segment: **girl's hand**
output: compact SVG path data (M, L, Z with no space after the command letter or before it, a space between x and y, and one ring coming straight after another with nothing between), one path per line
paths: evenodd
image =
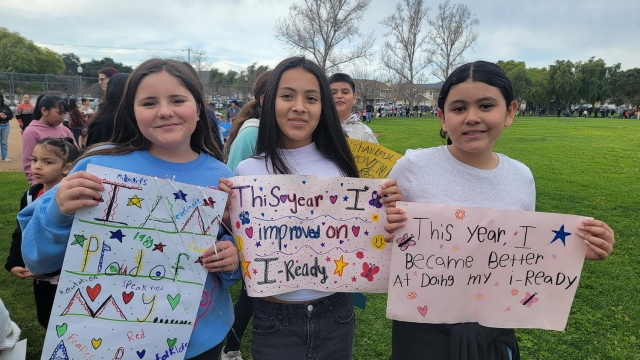
M233 271L237 269L239 263L238 252L236 248L231 241L226 240L224 241L219 241L213 246L208 249L204 252L202 265L210 272L224 272ZM217 256L216 254L216 250L217 248Z
M223 191L229 194L226 205L223 215L222 219L223 223L227 226L228 230L232 228L230 221L230 211L232 207L231 202L231 198L235 198L235 194L232 190L233 182L227 178L221 177L219 181L218 188L221 191Z
M60 182L55 197L56 202L60 210L63 214L72 215L79 209L92 206L96 206L99 202L100 195L97 191L102 191L104 187L100 178L84 171L79 171L66 177Z
M23 267L16 266L12 268L10 272L15 276L21 279L26 279L30 277L33 275L28 269Z
M407 218L404 210L394 207L388 207L386 210L388 224L383 227L388 233L385 237L385 242L392 242L395 235L394 231L399 229L405 226L405 222Z
M395 207L397 201L403 201L402 190L398 187L396 179L387 179L381 186L382 190L380 192L381 195L389 195L386 197L384 197L379 201L388 207Z
M614 232L607 224L601 221L592 219L585 219L579 227L579 232L577 233L585 242L587 246L587 250L585 255L585 259L590 260L600 260L608 258L612 252L614 243L615 243Z

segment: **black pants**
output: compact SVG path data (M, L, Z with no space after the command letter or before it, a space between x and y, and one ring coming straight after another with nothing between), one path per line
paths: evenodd
M48 281L34 280L34 294L36 306L38 322L46 329L48 325L52 310L57 288L57 284L52 284Z
M194 357L187 360L216 360L219 358L223 346L223 342L220 343L213 348L195 357Z
M234 314L235 318L234 323L227 335L226 342L225 351L236 351L240 350L242 338L252 316L253 310L252 300L248 295L246 291L244 281L242 281L242 287L240 295L234 307Z

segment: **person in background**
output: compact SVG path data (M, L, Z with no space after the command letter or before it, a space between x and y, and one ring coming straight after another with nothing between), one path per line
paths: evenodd
M111 78L115 75L119 73L115 68L111 67L106 67L102 69L101 69L98 75L98 82L104 93L105 92L106 94L108 84Z
M93 109L91 109L89 100L85 98L82 98L81 101L81 105L79 108L80 112L83 114L93 114Z
M103 99L98 110L94 115L93 120L88 127L86 145L87 147L97 143L110 141L113 134L114 125L114 121L117 109L124 92L125 84L129 74L116 74L109 80L106 95Z
M21 103L17 105L16 110L15 116L18 121L20 125L21 130L23 130L29 125L32 120L33 115L34 107L30 102L31 100L30 95L24 93L23 98Z
M358 114L352 113L352 108L358 98L355 92L355 84L349 75L342 73L335 73L328 79L329 81L335 104L342 126L344 132L347 137L352 139L365 141L378 144L377 139L370 128L360 121Z
M72 131L73 137L76 143L79 143L79 138L81 134L85 123L84 122L82 114L77 106L77 100L73 98L69 100L69 109L68 113L69 117L69 129Z
M374 109L370 102L367 102L367 104L365 108L366 114L366 122L369 123L371 122L371 119Z
M8 350L12 349L19 340L21 331L19 327L15 323L11 321L9 313L1 299L0 300L0 356L4 350Z
M4 96L0 92L0 131L1 145L0 143L2 160L3 161L9 162L11 160L7 157L8 153L8 140L10 129L10 125L9 121L13 118L13 113L8 105L4 104Z
M230 107L227 110L226 117L227 121L232 121L233 118L238 114L240 110L238 101L237 100L233 100Z

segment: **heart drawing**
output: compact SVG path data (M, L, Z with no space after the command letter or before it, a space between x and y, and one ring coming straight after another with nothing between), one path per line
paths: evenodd
M171 339L167 338L167 343L170 349L171 348L177 343L177 338L175 338Z
M333 204L335 204L337 200L337 195L331 195L330 198L330 202Z
M56 325L56 332L59 338L65 334L67 332L68 326L66 323L61 324L63 325Z
M94 349L98 349L100 346L102 342L102 340L101 338L95 339L94 337L91 341L92 345Z
M134 295L134 292L132 291L128 293L127 293L123 291L122 294L123 300L125 304L128 304L130 302Z
M428 311L428 309L427 305L423 306L418 306L417 309L420 314L424 317L425 317Z
M167 295L167 299L169 303L172 308L174 311L180 301L181 297L181 295L179 294L174 295L176 296L171 296L170 294Z
M245 229L245 231L246 235L250 238L252 238L253 234L253 227L249 227Z
M96 284L93 288L89 286L86 287L86 290L88 295L91 300L91 301L95 301L96 297L97 298L101 291L101 286L100 284Z
M360 230L360 226L354 226L356 225L352 226L352 228L351 228L353 233L355 237L358 237Z

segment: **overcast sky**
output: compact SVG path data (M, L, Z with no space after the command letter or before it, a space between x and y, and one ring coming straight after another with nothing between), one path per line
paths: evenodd
M188 48L206 50L212 65L224 71L231 69L238 71L254 62L274 66L290 54L285 46L275 38L273 27L278 18L286 16L291 3L304 1L268 0L97 0L92 1L72 0L0 0L1 26L16 32L42 46L48 47L59 53L74 52L84 61L107 56L132 67L153 56L185 56ZM467 60L484 60L493 61L513 59L526 62L528 67L548 66L558 59L579 60L586 61L592 56L603 59L609 64L620 62L623 69L640 67L640 0L547 0L525 1L503 0L463 1L480 20L477 30L480 35L475 47L464 55ZM377 40L375 49L379 55L385 31L379 22L393 10L396 2L392 0L373 0L361 24L361 30L367 33L373 31ZM428 7L437 8L439 1L427 1ZM374 67L380 60L377 54L373 59ZM349 48L350 43L341 43L341 47Z

